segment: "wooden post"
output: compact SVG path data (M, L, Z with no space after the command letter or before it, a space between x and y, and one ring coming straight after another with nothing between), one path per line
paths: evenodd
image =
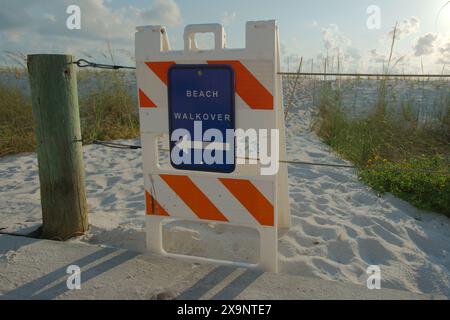
M83 234L88 228L87 210L80 124L76 76L73 63L73 57L69 55L38 54L28 55L27 61L31 90L33 115L35 123L35 132L40 184L43 223L42 230L42 238L65 240L77 235Z

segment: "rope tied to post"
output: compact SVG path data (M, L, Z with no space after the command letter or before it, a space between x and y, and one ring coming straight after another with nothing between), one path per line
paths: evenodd
M136 67L118 65L104 64L92 62L85 59L78 59L77 61L72 62L80 68L85 68L87 67L105 69L115 70L122 69L136 69Z
M139 145L135 145L123 144L105 141L95 140L93 140L93 144L100 145L107 147L121 149L132 149L132 150L136 149L140 149L143 148Z
M300 72L300 70L296 72L277 72L277 75L286 76L324 76L347 77L374 77L397 78L450 78L450 74L388 74L362 73L347 73L313 72ZM127 69L135 70L137 67L119 65L109 64L104 64L92 62L85 59L77 59L79 60L72 62L80 68L85 68L87 67L114 70Z

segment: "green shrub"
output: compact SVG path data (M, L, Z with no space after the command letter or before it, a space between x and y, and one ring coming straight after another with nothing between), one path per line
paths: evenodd
M441 156L428 156L407 159L397 162L392 162L377 156L373 159L369 159L367 167L360 170L359 174L363 181L379 192L390 192L396 196L409 202L419 208L443 213L450 216L450 170L448 160Z

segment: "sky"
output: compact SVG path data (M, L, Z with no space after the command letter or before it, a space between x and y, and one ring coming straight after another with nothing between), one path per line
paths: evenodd
M304 57L303 70L323 71L324 61L327 60L327 71L337 71L339 59L339 72L380 72L387 68L394 27L397 23L397 28L393 53L389 67L389 72L434 73L450 73L450 1L445 0L230 0L39 0L0 0L0 64L12 64L17 56L33 53L71 53L77 57L129 65L134 63L134 32L137 25L166 25L172 49L183 49L183 30L185 25L200 23L222 23L227 35L227 46L233 48L245 47L245 21L274 19L278 21L281 43L282 69L292 71L297 70L300 57ZM80 29L69 30L65 24L70 15L66 11L69 5L78 5L81 11ZM199 47L207 48L212 41L212 37L205 35L198 38Z

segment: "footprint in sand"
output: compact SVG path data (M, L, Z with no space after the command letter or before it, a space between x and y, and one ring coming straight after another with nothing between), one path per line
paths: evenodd
M386 264L386 263L393 258L392 253L381 244L377 239L365 238L357 238L358 250L359 254L362 260L364 260L367 264L374 265Z
M372 219L362 215L353 215L355 216L351 219L351 223L354 225L361 227L366 227L374 225L374 223Z
M107 185L108 187L112 187L122 180L122 177L108 177L107 180Z
M378 199L375 195L362 191L363 192L358 192L354 193L351 197L352 203L355 206L373 206L377 203Z
M327 255L329 259L338 263L343 264L347 264L351 263L355 255L351 244L350 241L344 240L345 241L339 240L333 240L335 241L330 241L327 243L328 255Z
M315 225L312 224L304 220L301 224L302 227L305 234L306 234L313 237L317 237L321 238L325 240L334 239L337 237L336 230L333 228Z
M117 200L117 198L115 194L112 194L105 196L102 200L100 204L102 206L110 206L115 204Z
M329 219L323 218L318 216L314 216L313 218L317 224L322 225L330 224L330 222L333 222Z
M336 266L335 266L328 261L324 260L321 258L314 258L310 261L315 269L332 277L333 277L340 274L341 273L340 269Z
M390 231L379 225L375 225L370 227L369 227L374 234L375 235L383 239L387 242L393 245L401 247L403 244L404 246L404 240L402 239L398 236Z

